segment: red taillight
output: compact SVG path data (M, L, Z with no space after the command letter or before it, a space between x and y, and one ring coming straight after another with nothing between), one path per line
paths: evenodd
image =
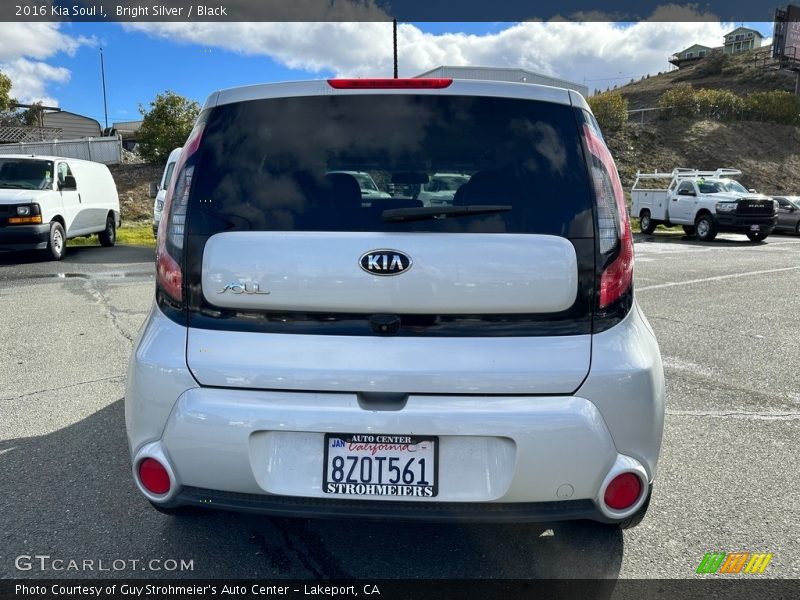
M163 465L153 458L145 458L139 465L138 469L139 479L145 489L154 494L166 494L170 489L170 481L168 473Z
M641 480L634 474L629 472L618 475L611 481L605 491L604 500L605 504L610 508L616 510L623 510L628 508L634 504L638 500L642 490Z
M614 161L605 143L588 124L584 123L583 130L588 152L600 164L592 168L592 179L597 199L600 224L600 238L601 252L612 250L619 244L619 253L612 263L605 268L600 277L598 308L606 308L625 294L632 285L634 254L631 228L623 190ZM603 248L605 243L609 248Z
M619 256L601 273L599 289L599 308L605 308L621 297L630 287L632 281L634 252L629 223L626 230L623 234Z
M199 148L204 128L204 122L199 120L187 139L173 172L173 176L165 198L158 234L157 255L156 261L157 271L157 282L161 289L175 301L182 302L183 298L182 287L182 270L180 265L185 237L185 221L194 167L185 168L187 161Z
M380 78L371 78L359 79L351 78L349 79L328 79L328 84L335 89L441 89L446 88L452 84L452 78L412 78L402 79Z
M165 293L177 301L182 301L182 269L175 259L168 253L159 249L157 256L157 278Z

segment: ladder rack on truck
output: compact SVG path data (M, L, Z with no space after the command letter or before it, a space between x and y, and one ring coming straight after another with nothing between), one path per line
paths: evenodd
M712 178L717 179L735 177L742 175L741 170L730 168L719 168L713 171L708 171L686 168L676 168L671 172L645 172L637 171L636 179L632 191L638 191L642 189L646 189L649 191L664 191L670 188L675 180L686 178ZM655 180L657 179L670 179L670 185L664 188L640 188L639 185L640 180Z

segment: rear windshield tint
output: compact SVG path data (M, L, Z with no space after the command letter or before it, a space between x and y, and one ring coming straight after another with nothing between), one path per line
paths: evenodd
M573 108L545 102L503 98L423 95L333 95L259 100L221 106L212 111L204 133L191 193L189 225L191 235L210 235L223 231L325 231L499 233L542 233L576 238L593 236L591 197ZM405 218L417 208L448 207L450 214ZM463 208L483 206L481 214L467 215ZM388 209L400 209L401 218L387 219Z

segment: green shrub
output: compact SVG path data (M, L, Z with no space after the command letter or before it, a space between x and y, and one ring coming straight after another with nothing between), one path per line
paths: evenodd
M772 91L768 92L755 92L750 94L742 101L749 118L783 124L800 125L800 97L786 91Z
M740 117L744 106L744 102L742 98L727 90L705 89L695 90L694 97L697 113L700 117L722 120L728 120Z
M627 121L627 117L628 103L627 99L618 92L606 92L592 96L587 100L602 130L617 130L623 127Z
M695 98L695 93L691 84L680 84L664 92L659 98L658 104L663 116L682 117L693 117L697 115L697 104Z
M707 56L698 63L695 70L695 76L702 77L708 77L721 74L726 66L728 55L721 52L716 52Z

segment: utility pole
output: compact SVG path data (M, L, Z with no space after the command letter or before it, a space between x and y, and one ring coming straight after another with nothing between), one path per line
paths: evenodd
M107 99L106 94L106 88L104 68L104 60L103 49L101 46L100 49L101 75L102 81L103 97L104 109L105 125L105 129L108 129Z
M398 63L397 40L397 20L393 18L393 46L394 68L393 72L394 74L394 78L397 79L398 77Z

